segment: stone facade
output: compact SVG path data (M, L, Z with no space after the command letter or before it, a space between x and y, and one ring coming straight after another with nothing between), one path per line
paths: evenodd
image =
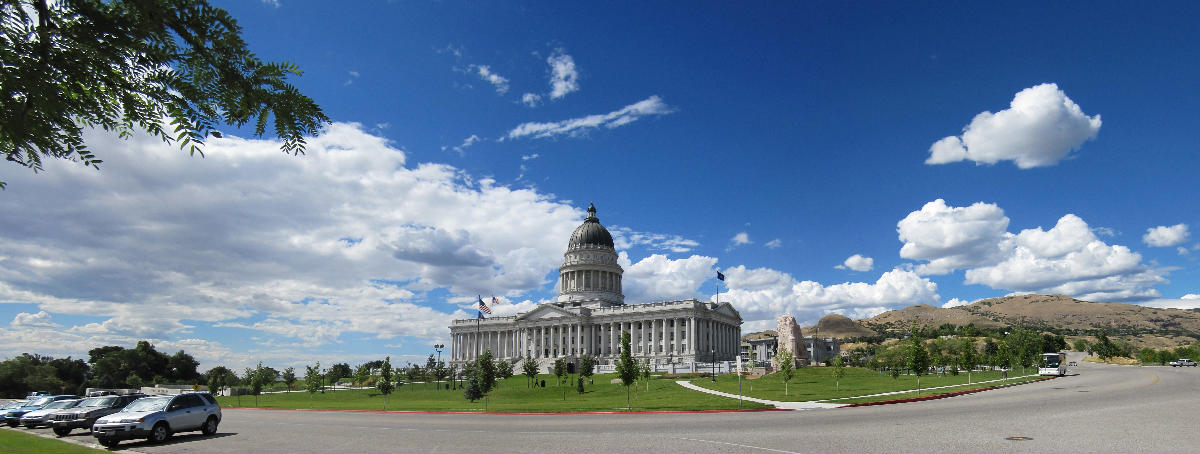
M581 355L592 355L600 366L615 364L619 355L621 331L630 331L632 355L639 359L648 359L656 365L722 361L733 361L739 353L741 316L730 303L713 303L691 299L626 305L621 289L623 271L616 261L617 256L610 233L597 221L595 208L591 205L588 218L571 236L560 272L559 284L560 292L557 301L514 316L456 320L451 325L451 364L461 366L490 348L495 358L513 361L526 357L535 358L543 372L549 372L555 359L564 358L573 372Z

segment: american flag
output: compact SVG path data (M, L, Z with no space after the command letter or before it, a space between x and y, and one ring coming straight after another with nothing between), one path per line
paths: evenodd
M497 298L493 296L492 299L492 305L495 306L499 304L500 302Z
M490 315L492 312L485 304L480 296L478 299L479 309L482 312Z

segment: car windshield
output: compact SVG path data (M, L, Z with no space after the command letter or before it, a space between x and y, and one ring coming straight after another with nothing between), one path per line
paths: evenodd
M95 397L86 399L81 402L79 406L82 407L108 407L118 398L113 396L106 396L104 397Z
M135 401L125 407L124 411L162 411L170 400L169 396L162 398L143 398Z
M70 408L80 401L74 400L61 400L59 401L52 402L43 407L43 409L55 409Z
M25 405L28 406L42 406L48 403L53 401L53 398L47 397L42 397L31 402Z

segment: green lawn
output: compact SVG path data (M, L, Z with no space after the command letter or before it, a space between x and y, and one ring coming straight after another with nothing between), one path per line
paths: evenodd
M0 429L0 453L21 454L97 454L102 453L106 454L110 451L89 448L57 440L44 438L12 429Z
M485 402L481 400L471 402L463 398L463 390L435 389L434 384L401 385L387 398L374 389L364 390L328 391L311 395L305 391L277 394L258 395L257 404L254 396L219 397L220 405L227 407L372 410L384 410L396 410L475 412L485 411ZM527 388L526 377L518 376L500 381L488 400L486 412L566 412L589 411L626 411L626 390L621 384L609 384L614 374L601 374L593 377L594 384L585 386L585 393L580 396L571 385L555 386L555 376L542 374L538 379L547 381L546 388ZM735 409L739 408L739 400L720 397L686 389L670 380L650 380L648 391L643 381L630 400L632 411L669 411ZM764 405L751 402L743 402L740 408L769 408Z
M889 373L879 373L868 369L849 367L845 368L845 375L840 381L840 388L835 382L833 367L804 367L794 371L793 378L788 384L786 395L784 384L779 374L772 374L756 379L743 379L741 385L744 396L777 401L817 401L917 389L916 376L902 375L894 380ZM928 375L921 377L920 384L922 389L950 385L963 385L957 388L933 390L937 394L1004 383L990 383L983 385L967 385L968 377L964 372L956 376L948 374L944 376ZM739 386L737 377L733 375L717 376L716 383L710 382L711 378L695 379L692 383L705 388L736 394ZM970 377L973 382L1000 379L1000 372L973 372ZM858 399L846 402L896 399L917 397L915 393L872 399ZM1013 371L1012 375L1019 375L1019 371ZM928 395L929 391L923 391L921 395Z

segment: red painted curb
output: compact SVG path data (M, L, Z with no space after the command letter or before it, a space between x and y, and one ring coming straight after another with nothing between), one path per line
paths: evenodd
M364 410L342 409L298 409L276 408L234 407L225 407L225 409L252 410L279 411L342 412L401 414L436 414L467 415L530 415L537 416L544 415L548 416L569 415L655 414L694 413L757 412L786 411L794 411L791 409L781 409L777 408L763 409L736 409L714 410L671 410L649 411L604 411L582 412L480 412L458 411L417 411L395 410Z
M1045 377L1032 381L985 387L928 396L902 399L880 401L864 402L849 404L837 408L859 407L868 406L896 404L941 399L991 390L1004 388L1054 379L1059 377Z

